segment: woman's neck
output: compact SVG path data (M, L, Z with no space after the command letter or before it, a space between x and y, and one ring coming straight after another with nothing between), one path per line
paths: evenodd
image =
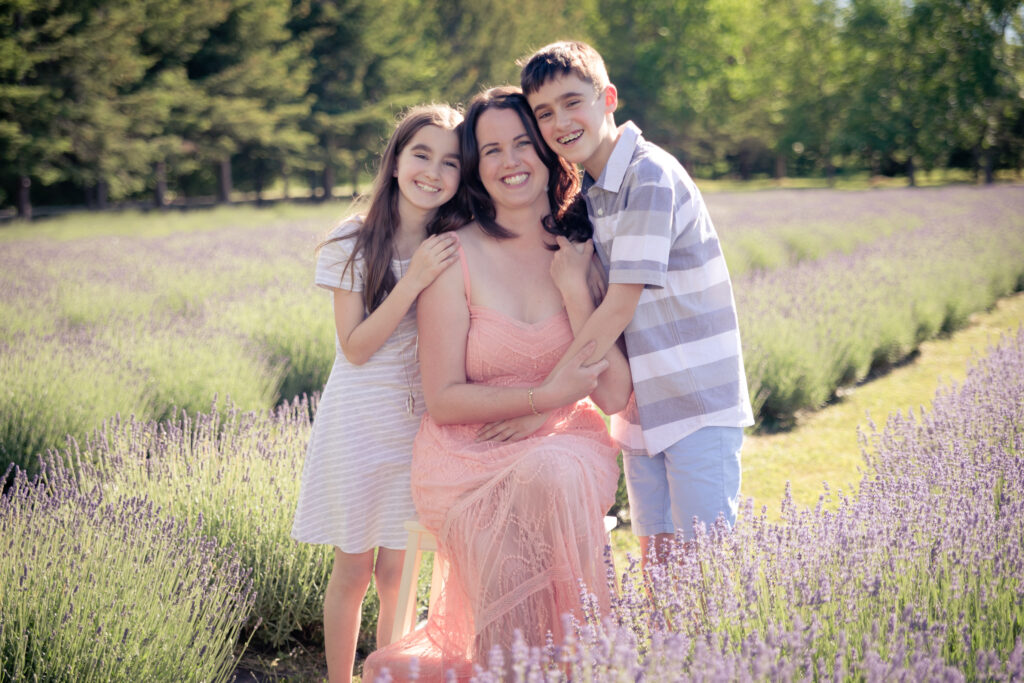
M532 242L538 239L543 240L548 233L543 229L543 218L551 213L545 196L543 203L539 202L528 206L514 208L495 206L495 220L499 225L516 234L512 239L527 242Z

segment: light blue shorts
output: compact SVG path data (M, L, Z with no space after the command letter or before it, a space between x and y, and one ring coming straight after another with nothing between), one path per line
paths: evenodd
M623 456L624 472L629 501L632 528L635 535L644 536L681 531L687 539L693 539L694 519L710 528L720 514L731 527L736 519L741 478L740 452L743 440L743 429L736 427L705 427L686 437L664 451L654 456L641 455Z

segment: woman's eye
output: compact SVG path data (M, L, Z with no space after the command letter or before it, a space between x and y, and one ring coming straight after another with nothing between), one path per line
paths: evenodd
M422 153L414 153L415 157L420 159L427 160L428 158L426 154Z

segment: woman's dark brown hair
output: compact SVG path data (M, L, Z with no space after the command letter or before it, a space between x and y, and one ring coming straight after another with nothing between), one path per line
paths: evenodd
M575 243L585 241L593 235L583 198L579 195L580 179L575 168L552 151L543 140L527 101L520 89L513 86L502 86L490 89L476 96L470 103L461 131L462 179L461 191L465 194L468 207L474 218L489 235L499 238L510 238L515 234L497 223L495 207L479 176L479 153L476 128L480 116L489 109L505 109L514 111L521 121L540 159L549 171L547 192L552 213L544 219L544 228L551 234L564 236Z

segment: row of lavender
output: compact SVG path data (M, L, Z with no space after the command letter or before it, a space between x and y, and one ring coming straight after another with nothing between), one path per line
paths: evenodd
M691 549L674 548L672 560L652 572L652 589L646 588L635 564L620 575L620 594L609 615L593 614L564 645L543 650L518 646L510 663L497 658L478 680L571 680L605 681L746 680L970 680L1017 681L1024 678L1024 329L972 367L963 386L939 390L929 413L891 416L883 431L870 436L869 467L854 497L837 494L835 504L802 511L784 500L783 520L774 524L747 507L733 533L701 533Z
M0 459L32 469L35 453L62 446L68 433L81 438L115 413L162 420L179 408L198 413L218 394L242 409L264 409L322 386L333 358L330 300L310 286L315 244L332 220L323 207L307 214L214 213L197 227L195 215L125 215L107 216L105 224L79 224L94 217L70 218L37 228L0 231L0 377ZM860 379L870 368L905 356L924 338L960 325L970 312L989 307L995 298L1020 287L1024 268L1024 194L1018 186L858 192L792 191L708 196L736 284L750 387L763 414L784 418L798 409L821 404L842 384Z
M929 414L891 417L884 431L871 437L869 467L854 498L837 494L835 504L802 511L785 500L782 521L773 523L747 505L733 534L701 533L695 546L653 574L654 589L646 590L635 562L618 576L619 596L610 614L593 616L570 641L544 651L518 647L504 674L525 680L638 680L718 679L1017 680L1024 674L1024 428L1024 331L974 366L963 386L939 391ZM313 407L299 401L270 414L213 410L197 419L182 416L169 423L112 420L84 445L52 460L36 486L19 475L0 502L0 680L227 680L238 648L261 622L257 637L282 643L291 630L317 623L328 562L322 551L289 542L288 531L298 486L296 474ZM481 680L500 679L505 664L497 659Z

